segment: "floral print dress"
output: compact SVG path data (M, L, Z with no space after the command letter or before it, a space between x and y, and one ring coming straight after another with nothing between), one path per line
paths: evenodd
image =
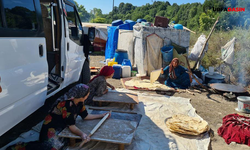
M63 146L63 144L59 139L57 135L66 127L70 126L71 125L75 125L75 121L77 116L79 115L84 119L88 114L83 103L81 102L76 105L75 104L72 100L64 100L66 101L61 101L56 104L51 110L49 114L46 116L41 130L40 133L39 141L20 144L17 144L7 148L7 150L56 150L61 149L59 148Z

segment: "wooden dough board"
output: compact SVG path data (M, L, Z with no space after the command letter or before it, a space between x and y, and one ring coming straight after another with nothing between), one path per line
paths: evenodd
M138 124L138 122L125 120L116 119L108 118L102 125L91 137L91 140L96 141L106 142L120 144L131 144L136 129ZM89 120L84 120L80 117L79 116L76 120L76 126L81 130L88 135L90 132L101 119ZM74 134L67 128L65 128L62 132L57 135L60 137L75 139L81 139L80 137Z
M137 94L127 93L119 92L115 92L109 91L108 93L103 95L100 97L95 97L94 96L93 101L104 102L123 103L128 104L137 104L139 103Z

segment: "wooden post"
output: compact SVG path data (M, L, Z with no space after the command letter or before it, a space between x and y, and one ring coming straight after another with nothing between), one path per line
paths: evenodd
M216 24L218 23L219 17L218 17L211 30L209 35L208 36L208 37L204 45L203 46L202 51L198 57L198 58L193 68L193 71L195 69L197 65L201 58L202 54L203 54L208 41L214 29Z
M133 110L134 108L134 104L130 104L130 109Z
M124 150L125 146L124 144L119 144L119 150Z

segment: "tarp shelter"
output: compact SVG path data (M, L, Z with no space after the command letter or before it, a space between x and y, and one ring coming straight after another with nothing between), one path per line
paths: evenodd
M118 37L118 33L119 29L115 26L110 26L110 28L109 26L107 30L108 32L108 38L106 43L105 54L105 60L107 59L111 59L110 58L112 59L114 56L116 48L117 50Z
M131 61L131 64L133 67L134 63L134 49L133 34L133 30L123 30L119 29L118 47L118 49L125 50L127 51L129 60Z
M133 26L134 36L135 40L134 41L134 60L136 67L137 65L138 72L140 75L144 75L148 74L148 69L147 62L148 58L146 57L147 51L147 42L146 37L153 33L154 33L163 39L163 45L171 45L171 42L173 42L183 47L187 47L189 47L190 37L190 32L185 30L180 30L168 28L156 27L151 27L143 26L139 24L137 24ZM163 64L163 66L164 68L166 64ZM187 48L187 52L188 52L188 48Z
M147 51L146 55L147 59L147 65L148 71L149 73L153 71L154 70L160 69L162 66L162 55L160 50L162 46L163 48L163 39L159 37L159 36L155 34L152 34L147 37Z
M233 64L234 60L234 51L235 39L236 41L235 37L230 41L225 45L226 46L221 47L221 58L225 63L230 65Z

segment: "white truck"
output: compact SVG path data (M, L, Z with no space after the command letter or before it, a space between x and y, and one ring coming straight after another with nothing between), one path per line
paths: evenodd
M10 129L25 118L43 105L46 99L57 93L68 85L81 80L81 82L88 82L90 78L90 74L88 62L85 56L83 44L83 31L80 18L73 0L0 0L0 136Z

